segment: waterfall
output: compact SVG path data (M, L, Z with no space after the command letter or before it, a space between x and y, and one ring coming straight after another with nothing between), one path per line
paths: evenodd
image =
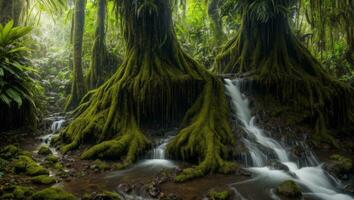
M65 120L64 119L60 119L58 120L53 122L51 126L51 130L54 134L55 133L62 128L62 126L65 122Z
M300 160L291 160L287 152L287 147L270 137L266 135L264 131L256 125L256 121L255 117L251 115L251 111L249 105L249 99L241 93L240 88L241 80L232 81L228 79L225 79L225 86L227 95L229 95L231 99L231 105L234 116L238 120L237 125L241 126L246 134L246 136L242 138L243 142L247 149L252 161L252 166L248 169L259 176L253 180L258 181L261 179L270 182L276 182L280 183L286 180L293 180L308 191L304 193L304 195L325 200L352 200L353 198L345 194L337 193L341 185L325 172L319 164L314 154L310 149L306 148L306 162L305 167L299 167ZM279 161L282 165L286 166L289 170L281 170L275 169L266 165L274 158ZM306 144L301 143L302 147Z

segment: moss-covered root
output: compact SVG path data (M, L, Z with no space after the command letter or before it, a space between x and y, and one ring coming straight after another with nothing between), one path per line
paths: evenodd
M121 163L120 168L125 168L131 164L135 161L138 154L145 150L150 146L150 142L142 132L134 120L125 130L121 136L120 134L117 138L107 141L105 141L90 148L83 153L81 157L83 159L107 158L112 159L122 159L123 162Z
M315 145L318 146L322 143L326 143L336 148L339 148L339 145L336 139L329 133L325 122L324 116L320 111L316 112L318 113L317 119L313 136L312 135L312 140Z
M187 113L183 124L185 126L168 146L169 153L180 159L189 161L198 159L199 157L201 159L198 166L186 169L176 177L176 182L182 182L186 180L202 176L208 173L213 172L228 173L234 171L236 168L236 164L225 160L230 154L230 146L234 144L235 140L230 125L227 101L225 97L223 85L221 81L211 78L211 80L207 82L203 91L196 102Z

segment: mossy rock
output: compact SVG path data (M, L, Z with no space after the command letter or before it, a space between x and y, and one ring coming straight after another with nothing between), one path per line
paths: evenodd
M0 158L0 171L4 171L7 167L9 162L7 160Z
M208 194L208 198L211 200L226 200L230 198L230 194L229 191L223 191L219 192L215 191L210 191Z
M57 157L53 155L50 155L44 160L48 163L54 164L57 163L59 161L58 157Z
M41 155L51 155L52 153L52 151L48 148L50 147L45 146L41 146L39 150L38 149L38 154Z
M101 171L105 171L110 169L110 167L107 163L102 161L98 159L96 160L95 160L91 166L91 169L99 169Z
M289 198L297 198L302 196L302 193L300 188L294 181L290 180L282 182L277 188L276 191L279 194Z
M39 184L48 185L56 183L56 179L47 175L40 175L35 177L34 177L30 180L34 183Z
M6 146L0 150L0 157L7 160L9 159L13 159L17 157L17 156L20 152L19 148L14 145L10 145Z
M353 166L352 159L336 154L330 157L330 163L327 168L328 168L328 170L338 175L339 174L349 173L353 170Z
M33 193L33 188L29 187L17 186L10 186L8 189L7 187L4 193L0 198L1 199L12 199L10 200L16 199L20 199L18 200L25 199L29 199L29 198Z
M120 198L118 194L114 192L105 191L102 193L98 193L100 194L95 193L89 194L85 194L82 199L85 200L96 200L100 199L109 200L120 200Z
M16 174L17 173L23 173L30 176L47 175L49 175L49 171L44 168L36 163L33 159L27 156L19 156L19 158L15 161L14 166Z
M28 157L32 157L32 153L29 151L23 151L19 154L21 155L28 156Z
M73 195L59 188L53 187L51 187L35 193L32 197L32 200L76 200L79 198L77 198Z

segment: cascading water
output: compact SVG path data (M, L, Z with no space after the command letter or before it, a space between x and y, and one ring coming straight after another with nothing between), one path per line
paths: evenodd
M255 117L251 115L251 111L249 107L249 100L240 92L240 85L243 80L238 80L232 81L228 79L225 79L225 86L227 94L230 96L232 105L232 110L246 134L243 140L251 158L252 166L248 169L259 176L250 181L265 181L269 183L271 182L277 184L286 180L293 180L303 187L304 191L304 195L314 198L326 200L352 200L353 198L348 195L342 194L338 192L341 186L339 182L325 172L319 164L312 151L307 148L306 161L303 168L299 166L300 161L291 160L287 153L286 146L267 136L256 124ZM276 159L289 170L278 170L266 165L273 159ZM277 199L276 195L272 191L270 197L270 198ZM244 184L245 182L233 184L235 185Z
M44 119L49 122L47 123L51 123L51 125L49 131L50 131L49 133L45 135L40 137L40 138L42 142L40 145L41 146L47 146L50 148L54 155L58 155L58 153L55 148L51 148L50 145L51 140L62 127L66 121L65 118L57 114L52 115L51 117Z

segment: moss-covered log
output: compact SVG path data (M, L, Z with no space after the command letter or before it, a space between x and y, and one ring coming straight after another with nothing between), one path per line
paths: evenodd
M353 120L353 88L341 82L336 80L325 71L320 64L294 35L289 25L289 20L287 10L291 6L291 2L286 0L279 0L273 1L269 0L259 1L251 0L253 1L241 1L242 11L242 23L241 28L237 35L226 44L223 50L216 60L214 71L218 73L235 73L240 76L244 76L257 88L261 91L271 93L280 100L293 105L297 108L311 110L312 112L312 117L316 122L317 137L320 137L333 144L331 137L325 132L326 126L337 127L350 124Z
M182 180L199 176L211 172L229 172L233 165L225 161L228 157L230 147L234 141L229 122L229 115L222 81L210 73L203 67L187 55L179 46L172 25L171 6L169 1L163 0L154 0L149 3L141 0L134 3L130 0L120 0L116 2L118 11L123 21L127 46L127 52L125 60L114 75L100 87L87 95L75 112L75 120L62 132L62 138L66 145L62 148L64 152L74 149L83 144L88 144L92 146L82 154L82 158L104 158L121 159L123 168L134 162L139 154L150 147L150 140L143 132L144 127L153 124L166 126L185 117L181 131L175 139L169 145L169 152L176 157L190 161L195 158L199 158L199 164L196 168L185 170Z

